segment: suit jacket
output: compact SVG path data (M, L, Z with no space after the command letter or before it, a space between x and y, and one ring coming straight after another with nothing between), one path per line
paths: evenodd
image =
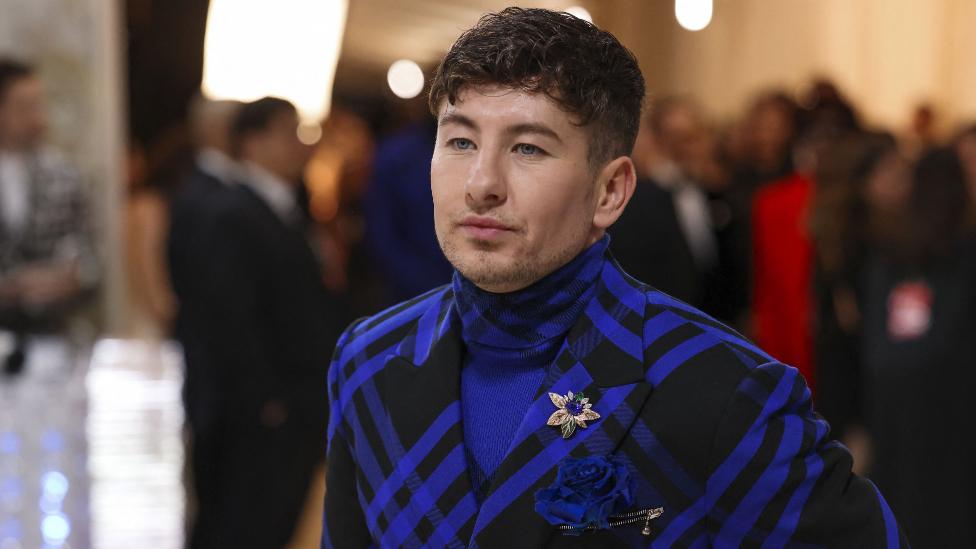
M207 317L204 307L208 296L208 287L205 280L208 267L207 235L211 235L220 198L231 188L212 175L196 167L172 198L170 205L170 220L166 251L170 280L178 300L178 306L174 322L174 335L183 347L185 367L183 397L188 423L198 430L205 430L214 424L220 414L219 383L214 374L214 368L208 356Z
M610 259L601 274L599 291L570 332L515 437L481 506L477 505L466 469L459 389L462 347L451 287L440 288L350 327L340 339L329 375L330 415L324 547L594 547L896 547L906 543L886 503L871 482L851 474L851 457L841 445L827 441L828 425L812 411L808 387L795 369L779 363L734 332L687 305L633 280ZM644 537L639 526L620 527L575 537L564 536L534 510L535 492L550 485L563 458L613 454L623 457L637 480L634 508L664 507L664 514L652 523L653 535ZM546 393L563 393L584 391L602 417L566 440L545 422L555 408Z
M319 264L310 246L303 223L286 224L262 198L246 185L238 185L228 191L220 202L207 243L206 306L208 345L221 376L221 382L232 401L227 404L237 415L236 422L253 416L260 404L272 399L280 400L308 417L323 418L326 410L321 397L325 389L322 375L327 369L341 319L338 301L325 289Z
M244 184L222 191L205 234L198 235L204 255L199 341L204 342L211 383L203 396L219 402L219 414L210 431L195 429L195 473L205 476L207 494L194 535L200 547L283 547L288 543L302 508L316 467L323 460L327 408L322 399L331 351L335 343L337 307L325 288L318 265L300 222L285 223L258 194Z
M609 231L612 237L611 245L614 255L626 271L636 278L666 293L699 307L703 302L705 291L705 274L697 266L679 222L675 208L672 193L653 180L641 180L623 213Z

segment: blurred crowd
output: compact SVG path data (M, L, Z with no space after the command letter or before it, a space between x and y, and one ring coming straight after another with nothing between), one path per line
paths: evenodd
M966 395L974 380L976 321L976 126L963 127L948 139L940 140L933 108L920 104L903 131L893 132L866 126L856 108L830 81L815 81L800 98L775 90L758 96L739 119L724 128L711 124L692 97L664 97L653 99L634 155L641 181L621 220L611 229L616 257L630 274L699 307L751 337L776 358L801 370L813 392L815 408L831 422L832 436L852 449L856 469L877 482L915 547L952 547L973 534L970 518L976 511L976 478L970 465L976 460L976 445L966 429L975 416Z
M903 129L868 128L854 105L830 81L815 81L798 97L778 89L759 94L735 120L716 122L691 96L651 97L633 156L640 177L631 203L611 232L611 250L627 272L739 329L778 359L799 368L813 391L815 406L832 424L832 436L852 449L857 469L877 482L916 547L951 547L976 514L976 447L966 428L974 415L966 394L973 381L976 337L976 125L944 137L935 109L920 104ZM132 300L143 319L182 344L186 366L184 395L194 513L188 546L282 546L292 534L323 454L326 421L325 374L336 338L349 321L448 282L452 273L435 240L428 173L436 128L419 101L392 109L339 96L314 146L299 140L299 115L289 102L271 97L245 104L196 98L186 109L185 142L148 152L133 144L128 160L127 251ZM44 108L32 68L3 60L0 76L0 328L16 334L59 329L59 319L100 280L82 185L65 159L43 144ZM4 369L13 375L21 364L15 347L4 359Z

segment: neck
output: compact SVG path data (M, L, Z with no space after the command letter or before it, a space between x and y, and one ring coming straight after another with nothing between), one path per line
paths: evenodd
M267 163L258 161L257 160L247 159L245 162L254 170L265 176L272 176L270 177L265 177L264 180L272 181L284 187L292 187L292 181L289 176L274 168Z
M462 335L465 341L496 347L519 348L533 347L547 340L564 336L576 321L596 289L596 283L605 261L604 254L609 242L609 237L602 237L567 264L527 287L517 291L505 293L493 293L480 288L456 272L452 281L462 324Z

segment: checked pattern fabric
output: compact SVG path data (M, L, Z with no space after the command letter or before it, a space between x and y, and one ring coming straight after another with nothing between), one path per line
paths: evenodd
M59 153L47 147L29 156L27 167L29 182L29 217L24 228L13 232L0 218L0 276L9 275L30 264L66 260L78 260L84 284L93 285L98 276L98 267L93 241L93 230L85 186L77 170Z
M323 547L451 547L455 548L618 547L820 547L895 548L907 545L887 504L872 483L851 473L851 458L845 447L827 440L828 425L813 411L810 392L796 369L779 363L738 334L700 312L627 276L607 253L594 295L569 333L493 479L482 504L477 503L466 468L459 389L462 346L453 291L448 285L354 324L341 337L329 373L330 418ZM622 457L638 483L634 509L664 507L664 513L653 522L651 536L642 535L640 525L603 530L576 537L565 536L534 511L534 492L551 484L562 458L614 454ZM564 393L584 390L601 418L566 440L545 421L554 409L547 392Z

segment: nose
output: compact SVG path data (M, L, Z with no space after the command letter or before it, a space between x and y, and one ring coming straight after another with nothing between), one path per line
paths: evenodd
M507 197L507 186L503 170L500 165L500 158L496 155L481 151L477 160L472 167L465 185L465 194L466 204L472 211L483 212L499 206L504 203Z

